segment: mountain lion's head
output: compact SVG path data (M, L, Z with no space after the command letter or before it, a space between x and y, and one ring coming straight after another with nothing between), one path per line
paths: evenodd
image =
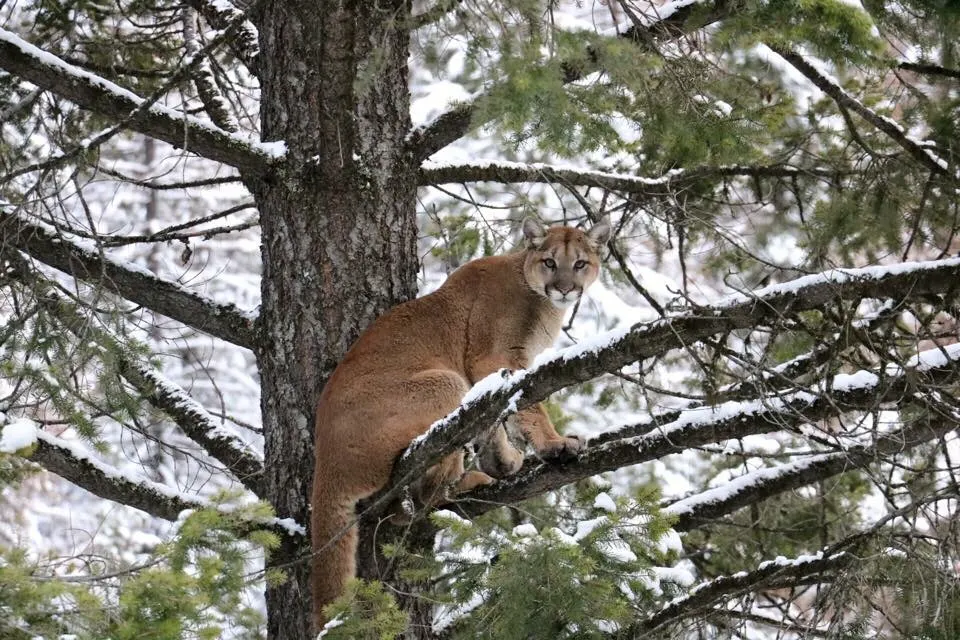
M527 251L524 266L524 275L527 283L535 292L548 298L558 308L565 309L577 302L586 288L597 278L600 266L599 251L609 239L612 230L606 217L587 231L568 227L557 227L547 228L534 218L526 217L522 226Z

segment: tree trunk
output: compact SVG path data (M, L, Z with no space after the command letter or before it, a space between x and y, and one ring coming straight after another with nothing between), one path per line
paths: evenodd
M285 140L289 161L269 179L248 180L261 214L263 271L258 360L261 377L263 426L265 435L265 495L281 517L291 517L306 525L313 470L313 419L315 402L327 378L362 329L386 309L416 295L415 168L404 144L409 129L408 52L408 5L397 0L375 2L315 1L305 2L282 1L261 3L255 19L260 35L261 116L263 140ZM289 640L310 638L309 535L302 541L287 540L269 563L284 568L287 582L267 590L268 637Z

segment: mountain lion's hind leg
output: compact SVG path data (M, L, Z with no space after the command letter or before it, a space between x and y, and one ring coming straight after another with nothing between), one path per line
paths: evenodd
M404 386L404 397L408 398L410 415L414 417L404 434L405 442L403 449L416 437L425 433L434 422L442 418L459 406L469 387L466 381L456 372L443 369L428 369L413 376ZM415 495L424 506L436 504L448 499L448 492L457 493L469 490L479 485L492 483L494 479L485 473L474 471L464 472L463 451L458 451L448 455L440 462L429 469L413 488Z

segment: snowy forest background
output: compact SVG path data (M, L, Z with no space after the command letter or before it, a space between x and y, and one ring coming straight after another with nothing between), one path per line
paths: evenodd
M524 215L577 225L610 214L615 228L601 279L590 289L561 341L539 372L488 388L458 424L468 431L501 415L518 388L531 400L549 395L549 411L561 430L592 438L582 458L546 466L529 459L519 476L433 515L427 547L390 542L386 588L358 587L325 637L540 637L953 638L960 634L957 529L958 312L960 201L960 6L948 0L849 3L836 0L539 1L441 0L397 5L395 21L410 32L410 143L429 152L409 180L416 180L417 286L426 294L466 260L515 247ZM278 519L256 498L264 463L264 406L253 332L263 285L259 194L242 177L256 163L284 162L290 144L260 141L261 113L256 2L131 0L0 0L0 477L0 638L285 637L269 624L264 589L283 581L284 563L265 571L263 558L285 537L302 537L302 521L276 504ZM376 46L353 80L358 95L378 80Z

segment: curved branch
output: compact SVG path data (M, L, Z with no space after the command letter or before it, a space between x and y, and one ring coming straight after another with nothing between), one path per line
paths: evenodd
M38 260L75 278L107 289L129 300L210 335L247 348L253 348L255 344L255 318L231 304L220 304L171 281L163 279L140 267L107 257L72 242L46 227L28 222L19 216L0 210L0 245L19 249Z
M30 44L8 31L0 29L0 68L89 110L112 119L127 120L126 125L132 129L209 159L230 165L257 175L267 173L274 156L241 136L227 133L202 120L159 105L134 113L145 103L143 98L105 79L67 63L53 55Z

